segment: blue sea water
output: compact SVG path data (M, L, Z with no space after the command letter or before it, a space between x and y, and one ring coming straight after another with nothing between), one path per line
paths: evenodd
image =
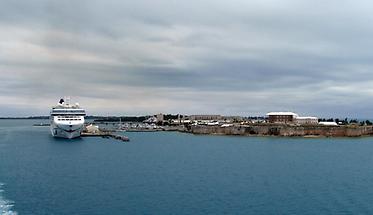
M317 139L295 138L202 136L172 132L146 133L127 133L132 142L125 143L110 139L96 138L84 138L72 140L55 139L50 136L48 127L32 127L33 120L0 120L0 214L17 214L21 215L38 214L77 214L81 215L110 214L373 214L373 138L333 138Z

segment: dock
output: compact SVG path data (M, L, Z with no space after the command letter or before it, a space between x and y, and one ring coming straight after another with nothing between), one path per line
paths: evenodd
M96 132L94 133L84 132L80 134L82 135L80 136L85 137L98 137L107 138L111 138L125 142L129 142L130 140L127 136L116 134L114 134L110 132Z

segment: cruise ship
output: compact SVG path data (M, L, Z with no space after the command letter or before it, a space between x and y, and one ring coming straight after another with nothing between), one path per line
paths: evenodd
M57 137L71 139L79 137L84 128L84 124L85 120L84 118L86 114L84 109L80 108L78 103L72 105L69 98L61 99L58 104L52 108L50 115L50 127L51 133L53 137Z

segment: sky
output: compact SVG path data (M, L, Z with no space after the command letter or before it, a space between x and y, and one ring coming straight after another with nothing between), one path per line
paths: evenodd
M90 115L144 115L162 113L239 115L244 116L260 116L269 111L293 111L303 115L331 117L373 118L373 7L372 1L328 0L249 0L191 0L187 1L171 0L104 0L0 0L0 116L48 115L50 109L61 97L70 96L72 101L80 103Z

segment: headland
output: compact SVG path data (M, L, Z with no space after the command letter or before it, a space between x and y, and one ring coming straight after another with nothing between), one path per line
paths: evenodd
M314 125L290 125L282 124L284 125L276 124L259 124L255 125L233 125L228 127L214 126L194 125L186 128L186 132L194 134L198 134L229 135L252 136L273 136L296 137L352 137L373 136L373 126L358 126L348 125L336 126Z
M368 120L363 120L349 119L345 118L341 120L332 118L326 119L315 117L300 116L292 112L269 112L266 116L252 117L229 116L215 115L201 115L161 114L142 116L111 116L107 117L99 116L88 116L87 130L94 130L82 135L91 136L97 136L96 126L100 136L108 137L107 133L114 133L118 131L133 132L148 132L173 131L189 133L199 135L225 135L248 136L266 136L289 137L356 137L373 136L373 124ZM39 117L28 117L25 119L46 119L47 117L41 116ZM44 123L38 123L33 126L44 126Z

